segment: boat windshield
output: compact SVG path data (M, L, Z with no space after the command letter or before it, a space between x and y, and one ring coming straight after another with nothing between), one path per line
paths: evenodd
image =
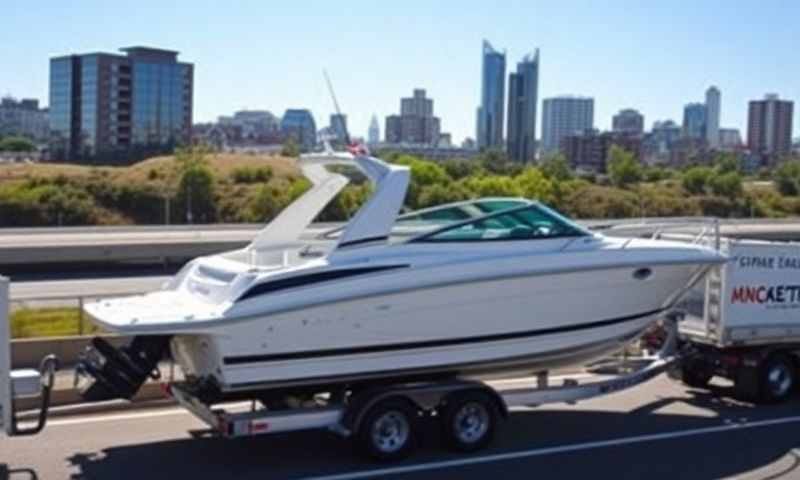
M531 204L510 210L506 210L484 216L480 218L460 222L414 238L411 242L452 242L548 239L555 238L585 236L592 235L588 231L554 211L540 204Z
M399 216L396 220L395 224L391 231L390 242L404 241L428 232L434 231L450 225L485 216L485 215L532 204L528 200L517 198L485 198L474 200L447 204L410 212ZM340 228L326 232L323 236L327 239L337 239L344 228Z

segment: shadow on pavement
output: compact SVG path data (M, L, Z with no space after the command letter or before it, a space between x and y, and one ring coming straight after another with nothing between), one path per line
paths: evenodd
M713 478L728 477L765 468L771 472L758 478L779 478L773 475L796 471L800 462L793 450L800 444L796 434L798 423L740 430L529 457L510 461L477 464L459 468L458 473L433 470L416 473L413 478L483 478L501 471L504 478L531 478L532 471L549 472L560 478L611 476L615 478ZM382 467L361 459L353 451L350 443L328 433L299 432L295 433L229 440L214 438L183 439L111 448L96 452L77 453L66 460L79 470L72 478L76 480L90 479L227 478L301 478L313 475L339 474ZM716 392L693 391L688 397L662 398L629 412L539 409L514 412L502 427L491 449L474 455L480 456L678 431L762 419L795 415L797 404L759 408L720 398ZM443 451L439 446L437 428L432 423L425 434L422 447L411 460L398 465L467 458ZM706 415L664 413L655 411L674 402L680 402L705 410Z
M36 480L39 478L35 471L31 469L26 468L22 468L10 469L6 463L0 463L0 480Z

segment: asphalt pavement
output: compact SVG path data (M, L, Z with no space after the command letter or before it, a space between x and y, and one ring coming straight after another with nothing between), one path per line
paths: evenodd
M178 478L307 479L332 480L356 478L416 479L615 478L659 479L728 478L800 478L800 399L782 405L755 406L721 396L730 392L723 386L711 392L688 389L662 376L634 389L572 405L560 405L515 409L501 428L491 449L468 455L445 452L438 444L437 428L431 425L418 452L407 461L388 465L374 464L356 455L349 443L327 432L312 431L228 440L208 436L202 423L177 407L55 418L39 437L0 439L0 479L143 479Z

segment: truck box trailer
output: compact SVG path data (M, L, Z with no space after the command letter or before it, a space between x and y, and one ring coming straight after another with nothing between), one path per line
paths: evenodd
M691 387L704 387L715 374L732 380L738 394L745 398L767 402L781 401L789 397L800 378L798 368L800 364L800 243L788 243L720 238L719 243L721 251L729 257L729 261L711 271L704 282L699 283L681 303L686 318L679 324L679 337L691 347L685 355L677 373Z

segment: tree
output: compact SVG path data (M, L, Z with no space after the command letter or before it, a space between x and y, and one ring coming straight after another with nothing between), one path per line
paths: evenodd
M734 170L723 174L711 177L709 183L712 193L734 200L738 196L743 193L742 178L738 172Z
M514 178L514 180L520 193L524 197L539 200L549 204L554 198L554 192L553 183L558 180L548 178L540 169L533 167L528 167L519 175Z
M457 180L477 174L481 170L481 166L479 162L474 160L460 159L449 159L441 162L441 164L445 171L452 179Z
M681 181L683 187L689 194L700 195L705 193L710 180L715 175L712 168L700 166L696 166L688 169L683 173Z
M501 175L513 175L517 173L521 170L521 166L517 163L511 161L505 153L501 149L493 148L487 150L479 155L477 158L484 169L491 173Z
M561 153L546 153L541 160L541 172L549 179L557 181L564 181L572 179L574 177L573 173L565 156Z
M424 208L454 202L465 200L470 198L470 192L459 182L454 182L448 185L434 184L423 187L420 192L418 202L420 208Z
M716 154L714 160L715 170L722 175L730 172L739 172L740 170L739 159L735 153L721 152Z
M642 178L642 168L639 162L635 158L633 153L627 151L617 145L612 145L609 150L609 155L608 170L611 181L615 186L622 188L626 188L631 185L639 182Z
M518 186L511 177L495 175L480 177L472 177L466 180L465 185L476 197L516 197L522 195Z
M281 155L288 157L299 157L300 153L300 149L298 144L296 140L293 136L290 136L284 141L281 152Z
M15 137L6 137L0 140L0 151L13 152L32 152L36 150L35 144L30 140L24 137Z
M674 175L675 171L663 167L655 166L651 166L643 169L643 177L646 182L653 183L669 179Z
M203 164L195 164L184 170L180 178L177 198L178 206L183 209L187 223L202 222L210 222L216 219L216 203L214 193L214 175L210 168Z
M784 195L789 196L796 196L800 194L800 160L793 160L782 163L776 170L773 175L773 179L779 192Z

